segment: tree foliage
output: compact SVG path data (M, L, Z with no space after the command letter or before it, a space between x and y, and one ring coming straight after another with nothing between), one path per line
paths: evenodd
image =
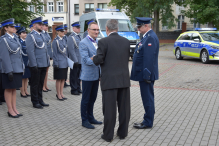
M125 10L126 15L130 16L133 23L135 21L134 17L152 17L153 15L154 20L153 27L156 33L157 32L159 31L159 21L161 21L163 25L164 26L168 26L168 28L171 28L175 26L175 21L177 20L173 14L173 9L172 4L173 6L174 2L180 5L181 5L181 1L179 0L110 0L112 1L108 4L114 6L115 6L119 9L121 9Z
M191 19L191 22L197 23L198 21L200 24L204 24L208 23L209 25L209 27L215 27L219 28L219 0L185 0L184 7L188 7L186 8L188 9L181 12L187 17Z
M41 3L41 0L31 0L31 2L26 2L26 0L0 0L0 7L1 11L0 16L0 22L4 21L5 20L10 18L14 18L15 19L15 23L19 23L22 25L27 27L30 23L30 21L36 17L37 16L43 16L42 9L44 5L42 1ZM35 8L35 13L28 10L30 6L34 6Z

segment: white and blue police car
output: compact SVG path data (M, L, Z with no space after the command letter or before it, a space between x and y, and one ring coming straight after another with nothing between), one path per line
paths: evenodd
M180 60L184 58L182 57L189 57L198 58L205 64L209 63L212 60L219 60L219 30L218 32L216 28L195 28L195 31L190 31L182 33L177 39L174 44L174 47L173 52L176 57L177 60Z

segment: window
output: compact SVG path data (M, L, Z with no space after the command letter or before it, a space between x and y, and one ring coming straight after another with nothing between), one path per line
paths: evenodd
M182 29L182 24L184 21L184 16L182 15L178 15L178 29Z
M119 30L117 31L126 32L130 32L130 31L134 32L134 30L130 21L129 20L121 19L116 19L118 20L118 24ZM106 31L106 27L105 26L108 19L100 19L98 20L99 22L99 26L101 30L102 31Z
M200 38L198 34L197 33L193 33L192 38L192 40L197 39L201 40L200 39Z
M57 2L57 12L63 12L64 10L64 3L62 2Z
M107 8L107 3L98 3L98 8L104 9L102 8Z
M54 6L53 2L48 2L48 8L47 12L54 12Z
M44 6L41 6L40 8L40 12L43 13L44 11Z
M74 13L75 15L79 15L79 4L75 4L74 7Z
M92 3L86 3L85 6L85 13L87 13L93 11L94 11L94 4Z
M190 33L186 34L185 34L183 38L183 40L190 40L192 34Z
M30 7L30 11L32 12L36 12L34 10L34 6L32 4Z

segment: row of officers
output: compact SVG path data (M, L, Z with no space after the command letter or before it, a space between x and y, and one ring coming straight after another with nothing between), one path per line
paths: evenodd
M42 92L46 92L51 91L47 85L48 72L50 64L50 60L53 60L53 76L56 81L56 92L57 90L56 98L60 101L68 100L63 94L63 88L67 78L68 64L68 56L74 63L74 67L70 71L70 78L71 94L75 95L79 95L82 93L79 76L81 69L81 60L78 47L82 38L79 34L80 30L80 25L78 21L72 24L73 32L68 37L65 35L67 32L67 25L61 25L56 27L57 36L52 43L51 38L47 32L48 28L48 20L42 20L42 16L32 20L30 26L31 31L28 35L25 27L21 27L16 31L16 26L13 18L1 22L0 53L0 103L5 100L7 105L9 117L17 118L23 115L16 109L16 89L20 88L20 93L21 97L31 96L31 100L34 108L41 109L44 107L49 105L44 102ZM27 90L28 80L29 78L30 90L30 95ZM88 24L95 20L89 20Z

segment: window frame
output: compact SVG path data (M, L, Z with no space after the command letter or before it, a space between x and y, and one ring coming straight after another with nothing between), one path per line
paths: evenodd
M64 12L64 2L62 1L57 1L57 5L56 3L57 7L57 12ZM59 7L63 6L61 7L63 7L62 11L59 11ZM62 3L62 5L59 5L59 3Z
M47 12L51 13L54 12L54 6L54 2L47 2ZM49 11L49 8L52 7L52 11ZM52 3L53 5L49 5L49 3Z
M98 8L100 8L99 5L102 5L102 7L101 9L104 9L106 9L104 8L103 7L103 5L106 4L106 7L107 9L107 3L98 3Z
M79 4L74 4L74 15L79 15ZM76 13L76 5L78 5L78 13Z
M85 13L93 12L91 10L91 4L93 4L93 8L92 8L94 12L94 3L85 3L84 7L85 5ZM89 11L86 11L86 4L89 4Z
M35 13L35 9L34 5L30 5L29 7L29 11L33 12L34 13ZM31 11L31 7L33 7L33 11Z

